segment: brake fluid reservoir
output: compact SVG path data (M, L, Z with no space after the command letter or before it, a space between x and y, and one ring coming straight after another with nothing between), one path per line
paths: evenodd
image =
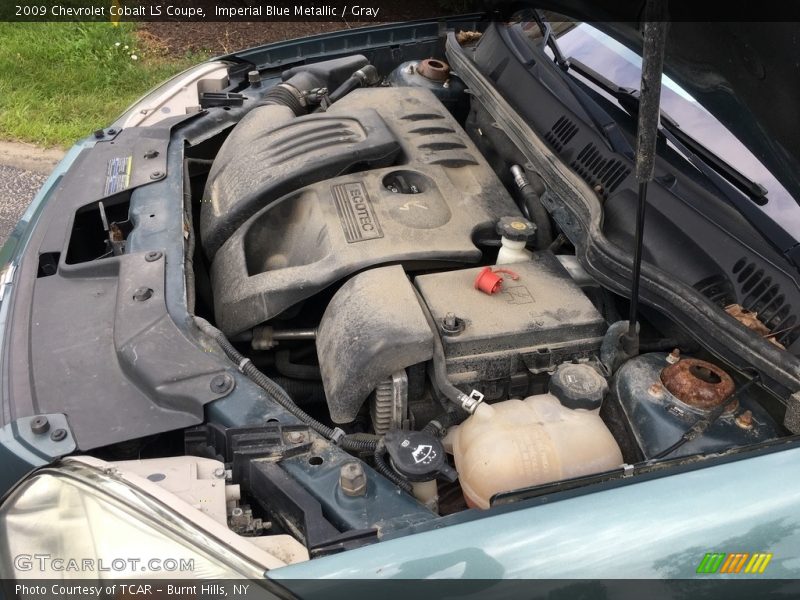
M621 466L623 460L618 444L600 417L598 410L570 409L563 406L556 397L550 394L542 394L522 400L514 399L498 403L480 405L474 414L452 431L448 441L452 443L456 468L468 506L486 509L495 494L609 470Z

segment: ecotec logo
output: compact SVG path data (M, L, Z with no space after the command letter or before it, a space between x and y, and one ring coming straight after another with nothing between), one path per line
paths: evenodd
M358 242L373 239L383 238L383 234L372 204L363 185L359 182L336 184L331 187L332 196L337 210L345 237L348 243Z
M774 555L770 553L706 553L697 568L695 573L702 574L763 574Z
M143 571L158 572L193 572L195 568L194 559L154 558L143 560L139 558L72 558L54 557L50 554L21 554L14 557L14 567L19 572L49 573L54 572L139 572Z

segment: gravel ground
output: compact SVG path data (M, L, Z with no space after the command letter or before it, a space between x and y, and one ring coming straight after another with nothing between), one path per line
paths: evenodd
M314 19L291 21L225 22L155 22L141 23L139 34L152 50L160 50L166 54L177 57L184 56L187 51L206 51L215 55L227 53L267 43L298 38L320 33L379 24L383 22L398 22L461 12L466 13L480 8L481 4L470 0L404 0L400 2L384 2L380 8L380 18L366 21L348 21L340 19L329 21ZM253 3L249 0L226 0L225 6L246 6ZM172 4L185 3L189 0L173 0Z
M13 228L33 198L47 178L47 175L40 173L19 168L0 164L0 246L4 243Z

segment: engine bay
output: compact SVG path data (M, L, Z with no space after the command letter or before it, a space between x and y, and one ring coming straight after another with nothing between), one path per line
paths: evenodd
M242 454L236 450L248 434L232 429L199 432L191 441L192 452L232 462L260 506L279 526L299 536L313 556L330 552L332 539L315 540L309 514L289 518L272 501L284 477L298 474L322 506L323 519L340 527L353 502L369 503L387 536L399 516L425 522L471 509L488 509L522 491L607 473L654 458L702 421L710 431L676 447L670 458L749 445L781 436L780 427L751 394L735 394L733 378L717 364L681 354L680 347L703 356L698 345L672 329L648 344L649 351L619 364L609 343L624 300L599 286L581 267L542 206L546 183L522 166L504 161L481 128L479 107L467 114L458 98L464 87L442 59L403 63L375 84L360 86L328 105L318 89L297 90L298 71L283 73L282 95L262 102L234 127L211 165L202 195L199 240L209 264L208 304L214 307L205 331L236 346L229 358L255 366L296 405L305 430L295 432L276 424L271 455L278 461L267 470L253 444ZM314 84L325 89L340 63L316 64ZM332 459L318 448L323 443L344 449L354 458ZM333 536L340 546L363 543L351 530ZM391 509L374 505L389 490L401 490ZM349 57L347 69L371 69L363 57ZM387 487L373 492L373 472Z
M588 267L578 229L589 225L561 209L562 188L527 158L487 100L439 47L434 57L397 60L354 54L271 72L229 64L226 81L211 102L166 129L170 148L150 178L163 188L149 197L134 189L76 209L66 249L40 251L54 271L38 275L33 310L56 281L91 281L95 290L75 322L98 320L97 331L114 330L114 352L138 389L160 398L149 424L117 422L101 431L71 416L76 453L164 487L242 538L288 564L436 527L560 491L701 461L791 436L793 419L779 393L784 383L712 353L708 335L653 300L642 308L637 351L620 348L621 325L629 303L623 283L608 285L609 276ZM763 266L741 257L728 274L704 254L683 269L684 239L664 234L674 224L654 218L658 245L646 246L646 259L684 274L715 317L769 340L775 352L793 351L797 338L790 304L798 295ZM540 142L590 186L598 211L608 210L602 229L620 247L631 240L626 188L633 176L625 164L568 147L578 128L566 115L539 134ZM103 325L93 302L103 296L117 298L116 320L125 308L128 327ZM459 45L486 71L496 56L477 34ZM166 230L183 255L151 248L147 244ZM157 228L165 204L180 206L179 220ZM109 383L107 396L135 404ZM152 359L154 375L138 376ZM159 362L142 349L160 349Z

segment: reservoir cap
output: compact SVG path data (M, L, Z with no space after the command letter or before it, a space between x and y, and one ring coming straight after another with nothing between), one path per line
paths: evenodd
M384 443L391 460L392 465L397 472L410 481L426 481L441 478L451 482L457 480L457 473L448 465L444 448L440 440L432 434L416 431L389 430L384 438Z
M550 393L557 397L565 407L573 409L581 409L592 410L600 408L601 403L608 390L608 385L604 377L595 369L587 364L562 363L557 369L550 379L549 389Z

